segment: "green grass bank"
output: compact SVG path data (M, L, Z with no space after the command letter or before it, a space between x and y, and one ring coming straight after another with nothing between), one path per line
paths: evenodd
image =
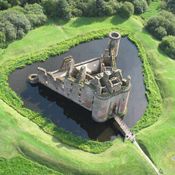
M51 56L58 55L66 51L70 48L82 42L85 42L94 39L105 37L112 30L119 30L122 35L127 35L133 43L135 43L139 51L139 53L143 63L143 68L146 90L146 94L148 101L148 106L144 116L142 118L136 125L133 130L138 132L139 130L149 126L158 120L161 113L161 98L155 81L154 76L149 66L146 55L145 51L141 44L134 38L132 33L128 33L119 29L111 27L106 29L101 30L93 31L73 37L57 44L53 45L46 49L36 53L30 53L29 55L25 55L14 59L3 64L3 67L0 67L1 73L2 71L1 78L1 82L0 86L1 94L0 94L2 99L11 106L16 109L19 113L28 118L37 124L47 133L57 138L64 143L92 153L99 153L104 151L112 145L112 141L104 142L105 143L83 139L63 130L63 129L57 127L51 122L46 118L42 117L41 115L23 107L23 103L19 97L10 89L7 83L9 73L17 68L19 68L36 61L43 61ZM8 94L6 93L8 90ZM157 110L154 109L157 108Z
M20 40L10 44L8 48L4 50L0 50L0 87L3 83L8 88L8 84L6 81L8 72L4 76L3 72L9 63L7 62L15 63L17 67L27 63L22 61L16 64L16 58L22 58L23 55L31 57L34 53L42 51L58 43L95 30L97 30L116 28L127 31L134 37L144 50L144 57L146 57L146 63L151 72L146 79L151 84L150 80L153 75L152 72L153 71L155 79L157 83L163 99L163 106L161 115L156 123L138 132L137 135L138 141L145 146L149 155L158 168L162 170L164 174L173 175L175 170L175 162L173 158L175 154L174 144L175 130L174 124L175 120L175 111L174 107L175 103L175 70L175 62L159 51L158 46L159 42L150 36L143 28L143 20L135 16L125 21L117 17L101 18L76 18L67 23L59 22L51 22L44 26L31 31L27 36ZM155 174L147 163L131 143L124 143L120 140L115 140L112 146L102 153L98 154L92 154L63 144L56 139L42 131L39 127L29 120L4 103L9 98L4 96L4 91L0 89L0 94L2 101L0 101L0 125L1 131L0 152L0 157L5 157L10 158L20 154L24 155L31 159L65 174L69 172L73 174L108 174L110 173L118 175L122 174L139 175ZM10 103L15 104L17 97L13 92L14 98ZM153 113L160 108L155 105L152 111ZM157 88L153 97L153 101L157 96ZM12 96L10 89L5 90ZM156 119L150 117L153 115L149 115L151 121ZM20 107L21 103L13 105ZM14 68L12 63L11 68Z

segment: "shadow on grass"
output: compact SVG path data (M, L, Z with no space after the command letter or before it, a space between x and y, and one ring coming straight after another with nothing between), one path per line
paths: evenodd
M123 23L124 22L128 20L126 18L122 18L118 16L113 16L111 19L111 23L114 25L118 25Z
M170 59L170 60L175 61L175 59L170 56L164 51L159 47L158 48L159 54Z
M72 22L71 27L81 27L82 26L89 25L96 22L102 22L108 18L106 17L99 18L97 17L79 17L77 18Z
M56 19L48 19L45 25L63 25L67 24L70 20L66 20L58 19L54 18Z
M99 23L103 22L108 19L111 18L111 21L110 22L115 25L120 24L127 20L127 19L122 18L118 16L115 16L111 17L80 17L75 19L71 25L71 27L77 27L89 25L93 23Z
M141 140L137 140L137 141L139 145L143 151L149 158L153 163L156 167L157 165L153 160L149 152L144 144ZM164 174L163 170L160 168L159 170L160 174Z
M143 151L149 158L154 164L155 164L155 163L152 158L148 150L144 144L141 140L137 140L137 141L139 145Z

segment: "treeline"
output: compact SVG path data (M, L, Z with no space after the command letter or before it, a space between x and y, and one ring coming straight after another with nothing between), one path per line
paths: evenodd
M172 58L175 59L175 0L164 0L161 5L161 9L160 13L156 16L152 17L148 20L146 25L145 27L153 36L159 40L161 40L161 42L159 46L159 48Z
M40 4L41 2L41 0L0 0L0 10L4 10L10 8L14 6L25 6L27 4L31 4L36 3Z
M150 2L150 0L146 1L147 0L127 0L129 1L123 0L74 0L42 0L41 3L45 10L47 15L51 17L62 17L67 19L71 17L81 16L94 17L109 16L113 15L120 14L122 8L127 11L131 10L132 13L133 9L132 11L133 7L136 14L140 14L142 13L147 9L148 5ZM122 7L125 6L125 8Z
M161 5L161 9L160 13L156 16L150 18L147 23L146 25L146 29L155 37L160 40L164 37L170 35L175 35L175 0L162 0Z
M169 56L173 59L175 59L175 36L167 36L163 38L161 43L159 44L159 48L162 50Z
M151 17L148 21L146 25L146 29L155 37L160 40L164 37L168 35L175 35L175 15L170 12L166 11L161 11L157 16L153 17Z
M4 47L10 42L14 40L22 38L27 32L37 26L41 25L45 22L47 17L49 18L69 20L72 17L78 17L82 16L91 17L100 17L105 16L118 15L124 18L128 18L135 13L135 14L139 14L144 12L147 8L147 7L151 0L91 0L0 0L0 47Z
M152 1L150 0L0 0L0 10L4 10L14 6L25 6L26 4L30 4L37 3L44 7L46 14L51 17L61 17L67 19L71 17L80 16L108 16L113 15L120 11L119 9L123 6L123 2L129 2L133 5L135 14L140 14L144 12L147 8L148 4Z
M175 0L166 0L162 1L161 7L163 8L161 9L165 9L175 14Z
M0 46L2 47L6 46L7 43L12 41L18 39L22 38L27 32L36 27L41 25L45 22L47 18L45 14L43 13L43 9L41 5L34 3L36 4L28 4L23 7L25 8L23 8L19 6L14 7L7 10L3 11L0 12Z

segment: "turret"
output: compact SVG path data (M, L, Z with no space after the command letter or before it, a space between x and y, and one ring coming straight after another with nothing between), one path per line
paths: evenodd
M109 56L111 57L112 61L112 67L116 67L116 58L118 54L120 43L121 35L117 32L111 32L109 35L110 40L109 43L108 47L109 51Z
M110 40L107 48L105 51L105 54L103 56L105 65L107 66L111 66L112 68L116 68L116 58L118 54L119 48L121 37L121 35L117 32L111 32L109 35Z

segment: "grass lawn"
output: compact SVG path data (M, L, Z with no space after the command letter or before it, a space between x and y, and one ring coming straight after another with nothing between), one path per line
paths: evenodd
M102 18L75 18L67 23L61 21L55 22L50 21L47 25L36 29L30 32L21 40L13 42L6 50L0 50L0 65L3 65L7 61L25 54L36 52L67 39L74 37L79 34L104 28L109 28L116 27L130 31L138 41L140 41L147 52L150 63L154 72L163 98L164 106L163 112L158 122L150 127L140 131L137 135L138 140L146 147L150 156L159 169L161 169L166 175L173 175L175 171L175 138L175 90L175 61L171 60L165 55L159 52L158 47L158 41L151 37L148 33L143 30L143 21L138 16L134 16L126 21L116 17ZM97 154L88 153L62 144L57 140L46 134L36 125L27 119L23 117L1 100L0 101L0 157L4 157L9 159L6 163L10 166L7 162L14 162L13 158L22 154L27 157L65 174L86 174L93 174L140 175L152 175L154 172L137 150L131 143L123 143L120 139L116 140L112 147L103 153ZM146 19L152 14L149 11L144 14ZM155 2L151 7L155 9L159 3ZM43 168L46 174L51 170ZM25 167L30 166L31 160ZM2 172L2 166L0 166L0 173ZM17 160L15 164L20 164ZM156 14L156 10L152 13ZM3 161L0 160L0 165Z
M128 170L131 174L141 175L139 174L154 174L153 170L149 166L140 153L131 143L124 143L120 140L116 140L114 145L109 149L107 151L100 154L93 154L78 150L67 146L62 144L57 140L56 140L49 135L44 133L38 126L26 118L23 117L10 107L0 100L0 138L2 138L0 144L0 156L5 158L9 158L9 162L14 161L10 159L17 156L21 153L33 160L38 162L65 174L72 172L72 174L105 174L127 174Z
M148 10L144 13L140 16L145 19L146 20L147 20L151 17L155 16L159 10L160 8L160 0L155 0L152 2L151 3L149 6Z

